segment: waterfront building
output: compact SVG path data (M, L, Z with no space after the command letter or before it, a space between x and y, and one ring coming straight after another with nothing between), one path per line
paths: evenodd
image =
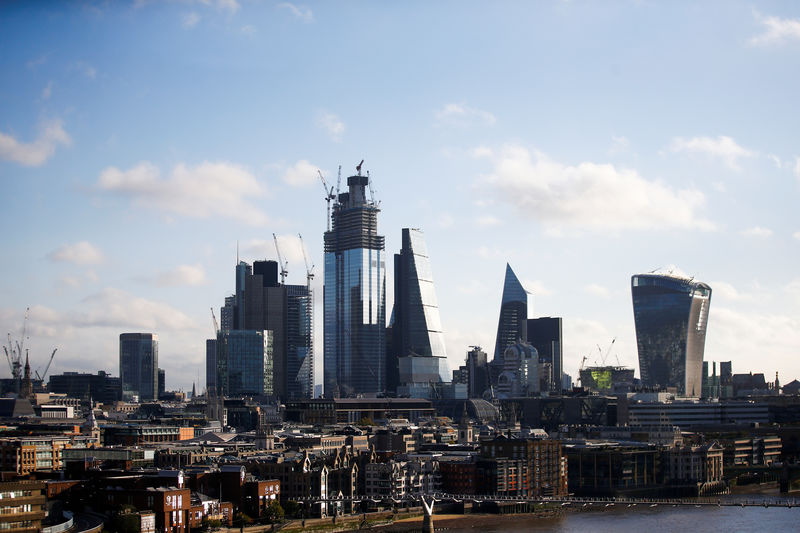
M324 234L325 261L324 266L324 394L329 397L339 396L343 397L382 392L386 389L385 298L385 275L384 236L378 235L377 216L380 210L377 203L366 197L366 189L370 182L369 176L362 176L359 167L359 174L347 178L348 191L338 194L332 207L331 229Z
M542 389L552 392L560 393L562 389L563 370L562 337L562 317L541 317L540 318L528 319L526 328L527 340L537 350L541 363L549 364L551 368L551 377L548 387Z
M663 274L641 274L632 276L631 285L641 380L644 386L675 387L681 396L700 397L702 390L702 365L712 289L706 284L687 278Z
M723 488L723 449L716 441L708 444L677 446L668 450L667 455L668 462L666 470L666 479L672 484L698 484L698 493L702 494L708 491L718 491Z
M158 400L159 383L158 366L158 335L150 333L122 333L120 338L119 365L123 399L129 400L136 396L141 402Z
M21 480L19 481L6 481L0 482L0 530L18 533L31 533L43 531L42 523L47 515L46 506L46 485L44 481L35 481Z
M273 336L271 331L267 330L258 331L252 330L232 330L227 332L219 331L216 343L217 375L217 389L219 394L226 396L255 395L274 395L273 382Z
M664 479L661 448L653 444L645 443L641 444L585 441L566 444L564 448L568 461L569 491L577 496L637 496L656 495L663 489Z
M429 256L422 231L418 229L402 228L402 251L394 256L394 294L395 300L393 312L392 349L387 355L387 390L414 397L431 397L430 384L450 381L446 352Z
M567 495L567 476L566 461L563 457L561 442L556 440L511 438L501 436L494 439L481 442L480 451L481 460L478 464L478 485L480 494L493 494L536 498L545 496L558 497Z
M506 268L496 340L493 363L498 370L503 368L503 356L507 347L515 343L527 341L527 310L528 306L527 293L511 268L507 263Z

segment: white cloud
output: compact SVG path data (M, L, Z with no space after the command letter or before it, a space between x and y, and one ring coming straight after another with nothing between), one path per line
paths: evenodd
M76 70L80 72L93 81L96 78L97 72L96 68L89 64L83 61L77 61L71 65L71 70Z
M738 163L739 158L754 157L757 153L742 147L735 142L731 137L725 136L718 136L717 138L705 137L694 137L690 139L679 137L674 138L670 146L670 150L674 152L685 152L706 154L711 157L721 159L725 165L734 170L740 170Z
M484 186L500 199L517 208L522 215L543 221L549 229L565 227L596 231L635 229L696 228L706 230L713 229L713 223L699 217L699 212L705 201L704 194L694 189L674 190L659 182L645 180L635 170L617 169L614 165L585 162L574 166L561 164L539 151L530 152L524 147L509 144L497 154L489 156L494 165L493 172L482 180Z
M624 136L612 136L612 146L609 151L610 154L615 154L627 151L630 145L630 142L628 138Z
M771 237L774 232L770 229L758 226L755 226L744 230L740 232L740 234L747 237L766 238Z
M521 283L524 289L531 294L541 296L545 296L553 294L553 291L546 287L541 280L536 280L522 279Z
M216 5L218 9L222 10L226 10L231 13L235 13L241 7L237 0L216 0Z
M105 259L103 254L97 247L86 241L81 241L73 244L66 244L53 251L48 254L48 258L52 261L63 262L67 262L79 265L101 264Z
M800 157L796 157L795 161L794 172L797 177L800 178Z
M345 131L345 125L336 114L325 112L319 114L317 121L317 126L325 131L334 142L340 142Z
M442 212L437 219L437 223L440 228L449 228L453 226L455 222L454 216L446 212Z
M776 168L781 169L783 165L782 161L781 160L777 155L773 154L767 154L767 158L769 159L775 164Z
M478 226L483 227L494 227L502 224L502 221L496 217L489 215L482 215L477 218L475 222Z
M285 9L289 11L292 15L304 22L308 23L313 21L313 14L311 9L307 7L303 6L298 6L292 3L286 2L280 3L275 6L280 9Z
M201 18L199 14L195 12L189 12L191 13L184 14L182 18L182 26L185 28L192 28L197 25Z
M42 100L49 100L52 94L53 85L53 81L49 81L47 85L42 91L41 96Z
M607 287L597 284L589 284L584 287L584 291L589 294L595 296L605 299L610 298L610 291Z
M287 168L283 176L283 181L290 185L297 187L304 187L312 184L318 180L318 167L305 160L299 160L292 166Z
M64 131L61 120L54 120L45 124L38 138L31 143L20 142L11 135L0 133L0 157L27 166L40 166L53 156L58 145L69 145L71 141L70 136Z
M741 373L750 371L763 372L768 376L779 370L784 375L797 376L800 371L797 355L800 344L800 320L797 316L776 314L749 313L723 307L712 306L709 318L709 326L705 360L732 360L735 372Z
M257 31L255 26L251 25L244 25L240 30L242 34L249 36L251 36L255 35Z
M198 286L206 284L207 280L205 270L202 265L180 265L169 271L163 272L156 276L154 281L157 286L165 287L186 286Z
M116 194L129 199L136 204L186 216L198 218L221 216L232 218L253 225L267 224L267 215L251 203L252 199L263 194L263 188L254 176L242 166L226 162L204 162L194 167L189 167L182 163L175 166L167 178L162 178L159 168L145 160L125 172L113 166L103 170L96 185L99 190Z
M443 106L443 108L435 112L436 124L440 126L447 126L466 127L475 124L485 125L489 126L495 124L496 119L492 113L467 106L463 103L448 103Z
M799 240L800 240L800 231L796 231L798 232L794 232L792 236L793 236L794 239Z
M713 298L717 300L742 301L751 300L754 296L751 294L742 292L729 283L721 281L715 281L709 284L712 289Z
M756 12L754 14L756 19L763 27L763 33L753 37L748 41L752 45L759 46L775 44L780 44L787 41L796 40L800 40L800 19L781 18L776 16L764 16Z

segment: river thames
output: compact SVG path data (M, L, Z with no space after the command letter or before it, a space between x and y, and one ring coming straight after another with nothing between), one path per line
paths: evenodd
M594 510L572 509L555 518L536 518L531 515L520 515L516 518L504 517L495 526L482 523L479 530L483 532L516 532L543 531L565 533L607 532L622 533L672 532L691 533L734 533L772 530L776 533L787 531L800 531L800 507L760 507L704 506L700 507L686 506L663 506L653 507L639 505L631 508L618 506ZM724 500L775 501L776 497L764 497L756 495L747 495L740 498L728 496ZM477 530L465 523L463 527L459 526L448 530L454 533L473 532Z

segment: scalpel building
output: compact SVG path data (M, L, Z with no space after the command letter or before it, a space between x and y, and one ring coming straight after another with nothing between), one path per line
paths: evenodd
M359 169L359 174L347 178L348 192L338 194L332 207L331 229L324 234L324 392L327 397L339 396L343 397L380 392L386 389L385 274L384 237L377 234L378 204L365 198L370 177L362 176Z
M632 276L632 293L640 372L643 386L676 387L680 396L699 397L702 390L702 367L711 293L711 288L706 284L687 278L661 274L642 274Z

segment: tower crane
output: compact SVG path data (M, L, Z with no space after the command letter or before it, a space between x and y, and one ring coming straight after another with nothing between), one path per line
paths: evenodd
M330 231L331 211L331 201L337 197L333 193L333 185L329 188L327 182L324 177L320 170L318 170L318 173L324 188L325 192L325 199L327 203L327 230ZM338 184L337 186L337 192L338 190Z
M211 307L211 313L214 329L214 337L216 338L217 335L220 330L214 311L213 307Z
M599 345L597 346L601 356L601 366L604 366L607 358L616 340L616 336L615 338L613 338L611 343L607 349L604 354L603 352Z
M341 165L339 165L338 168L337 178L336 191L337 195L339 194L341 186Z
M54 358L57 348L52 351L52 352L49 360L41 376L39 376L38 371L36 372L37 378L43 382Z
M356 171L357 169L358 176L361 176L361 171L364 160L362 159L360 163L356 166Z
M284 262L280 252L277 237L273 232L273 237L276 250L280 267L280 271L281 283L283 286L285 283L285 279L288 273L287 268L287 263Z
M300 239L301 248L306 269L307 275L307 285L310 291L311 281L314 277L313 269L315 265L312 263L310 269L308 262L304 244L302 237L302 235L298 233L299 241Z

